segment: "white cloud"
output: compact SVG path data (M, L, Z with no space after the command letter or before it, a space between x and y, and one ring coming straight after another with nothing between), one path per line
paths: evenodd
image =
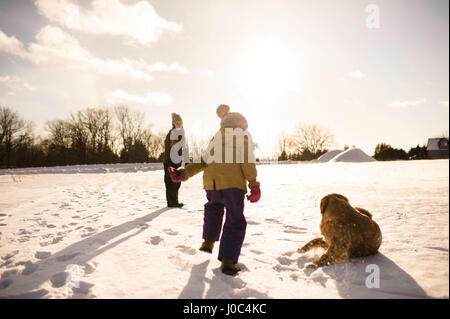
M157 42L163 32L167 31L174 32L179 32L183 29L180 25L174 22L170 22L159 16L152 5L146 1L139 1L132 5L125 5L117 0L94 0L89 8L85 8L74 0L37 0L35 3L39 13L52 21L72 30L76 30L96 34L106 34L122 36L126 39L128 44L138 44L148 45L152 43Z
M3 51L29 61L37 65L52 65L109 75L121 75L128 76L135 79L140 79L148 81L152 80L151 72L170 72L174 71L186 73L187 69L175 63L169 65L159 62L153 64L149 64L142 60L135 61L124 58L120 60L102 59L96 56L79 44L77 39L72 36L58 27L52 26L45 26L40 30L36 36L37 41L29 44L26 50L23 44L14 37L9 37L0 30L0 52Z
M15 76L4 75L0 75L0 83L4 83L8 85L10 88L17 89L25 88L31 91L36 91L36 87L35 87L27 82L20 79L19 77Z
M158 62L146 67L143 68L146 69L150 72L171 72L176 71L182 73L187 73L188 71L185 67L181 66L177 63L173 63L169 65L159 62Z
M212 77L213 75L213 71L209 70L207 71L201 72L201 76L206 77Z
M11 77L7 75L5 76L1 76L0 74L0 83L7 83L16 82L17 80L17 78L11 78Z
M37 43L29 44L29 60L36 64L46 64L46 63L83 70L96 72L109 75L110 74L125 75L135 79L152 80L152 76L143 70L138 68L130 61L125 59L121 60L102 59L95 56L86 49L80 46L77 40L69 34L57 27L50 26L46 26L36 35Z
M35 91L37 90L35 86L32 85L27 82L23 82L22 84L24 88L25 88L31 91Z
M348 73L348 76L356 78L363 78L367 76L362 72L358 70L354 71L352 71Z
M132 102L140 104L155 104L159 106L169 104L173 101L173 97L168 94L159 92L150 92L142 96L134 95L128 93L120 89L115 91L108 93L107 98L108 103L112 104L122 102Z
M390 105L394 107L405 108L412 106L415 106L423 103L426 102L426 99L419 99L421 100L403 101L396 101L391 103Z
M0 31L0 52L4 52L9 54L16 55L22 58L24 57L25 52L23 46L23 44L13 36L10 37L5 34L1 29Z

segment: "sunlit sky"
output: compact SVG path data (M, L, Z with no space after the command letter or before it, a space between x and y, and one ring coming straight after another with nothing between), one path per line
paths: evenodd
M279 133L291 133L297 123L317 124L328 128L335 136L337 148L352 144L372 155L376 144L383 142L408 150L412 146L425 144L428 138L449 133L449 2L445 0L334 1L267 0L159 0L155 1L107 0L82 1L62 0L1 0L0 5L0 104L16 109L25 119L35 121L38 130L42 130L47 120L68 118L71 112L94 106L111 106L121 102L146 113L147 121L157 131L171 127L170 113L177 112L182 116L188 135L205 136L217 130L220 121L214 110L222 102L245 116L249 123L249 130L260 147L259 156L267 156L276 151ZM369 28L366 22L373 11L366 11L368 4L377 4L379 28Z

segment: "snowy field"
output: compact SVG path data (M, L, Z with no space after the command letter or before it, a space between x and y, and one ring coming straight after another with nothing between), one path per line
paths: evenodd
M449 298L449 165L448 160L428 161L270 165L258 165L258 172L263 197L256 205L246 202L247 234L239 263L243 269L235 278L220 273L217 257L218 244L212 255L200 252L205 195L200 174L181 185L180 200L186 204L182 209L166 209L163 175L161 164L84 166L40 169L0 170L0 298L252 298ZM319 201L325 194L338 192L349 198L352 205L363 207L372 212L383 233L383 242L378 255L313 270L304 267L320 253L298 254L296 249L319 234ZM380 288L366 288L366 266L376 264L380 273Z

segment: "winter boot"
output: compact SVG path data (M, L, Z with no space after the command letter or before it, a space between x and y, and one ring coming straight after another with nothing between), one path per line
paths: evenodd
M234 264L232 260L228 258L222 258L222 262L221 269L222 273L232 276L236 275L241 269L240 268L237 264Z
M213 248L214 244L215 241L211 239L205 239L200 248L198 249L201 251L209 253L212 253Z
M181 208L185 205L182 203L175 203L173 204L168 204L168 207L173 208Z

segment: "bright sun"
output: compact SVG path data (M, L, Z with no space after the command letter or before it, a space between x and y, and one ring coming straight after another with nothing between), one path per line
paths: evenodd
M238 82L238 88L240 92L245 94L250 99L258 101L270 101L281 95L283 91L289 89L291 84L294 65L289 51L273 41L266 41L248 53L243 62Z
M274 107L279 104L279 98L294 87L293 85L295 69L295 61L290 51L276 41L268 40L256 46L244 56L237 81L238 87L238 91L247 101L243 102L251 130L259 147L257 151L257 157L263 156L270 156L272 153L277 141L277 128L274 121Z

